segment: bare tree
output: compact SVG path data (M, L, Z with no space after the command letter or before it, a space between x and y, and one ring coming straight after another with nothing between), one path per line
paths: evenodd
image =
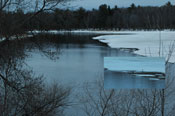
M7 53L5 54L7 54L5 58L0 60L0 65L1 63L0 70L0 107L1 115L3 116L7 116L11 115L16 116L22 115L33 116L40 116L44 115L48 116L56 114L62 114L64 110L64 108L71 104L69 104L69 100L70 88L67 88L57 84L52 84L54 85L47 86L44 84L42 76L40 76L36 77L33 73L32 71L24 69L23 64L23 55L21 56L20 57L17 51L17 56L12 56L11 52ZM10 47L7 51L9 51Z
M1 41L0 44L0 99L0 111L2 116L7 116L11 115L16 116L23 116L21 115L30 116L50 116L59 114L61 115L66 107L70 105L69 100L69 96L71 89L57 84L52 84L54 85L47 86L44 84L42 76L35 76L32 71L24 69L23 64L24 66L24 58L26 57L25 48L26 47L22 41L20 40L8 41L8 39L13 38L13 34L11 32L7 33L6 34L5 30L1 30L1 34L0 32L1 37L5 37L6 41ZM46 50L36 43L39 50L43 52L46 56L50 57L53 59L55 55L47 50L46 48ZM7 28L11 29L11 26ZM1 21L2 22L4 21L0 19ZM3 23L0 23L2 25Z
M83 96L82 96L80 100L84 103L84 106L83 111L85 111L86 115L90 116L106 116L110 115L117 116L121 116L119 115L126 116L173 116L175 112L174 113L175 105L174 98L175 94L174 87L175 80L174 69L174 65L168 62L171 57L174 50L174 43L170 45L169 52L169 53L167 57L166 66L166 85L164 89L146 89L124 90L120 89L114 90L104 90L103 82L103 78L101 81L97 82L93 85L89 86L89 85L85 86L85 92ZM96 91L92 90L90 87L96 88Z
M83 110L87 116L107 116L111 115L116 116L164 116L172 116L172 113L174 109L174 105L175 103L172 101L175 94L173 93L175 93L172 87L169 86L162 90L163 89L148 89L124 90L120 89L116 90L104 90L103 83L102 81L98 82L97 81L93 87L97 89L95 91L91 89L92 85L91 84L91 88L89 85L85 86L84 93L80 100L84 105Z
M35 17L42 12L46 11L53 10L60 4L63 4L71 0L35 0L31 1L25 0L1 0L0 3L0 28L1 26L0 33L0 39L4 38L4 39L8 40L14 38L14 37L19 38L17 37L23 35L27 32L25 31L29 31L30 30L25 30L24 25L27 22L31 20ZM15 19L15 17L10 17L10 13L12 13L13 12L21 12L22 18L19 19ZM26 12L28 11L33 12L32 15L28 15L28 17L24 17L23 14L24 10Z

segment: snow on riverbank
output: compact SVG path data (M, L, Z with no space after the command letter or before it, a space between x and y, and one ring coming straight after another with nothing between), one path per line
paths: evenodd
M167 60L170 52L169 51L174 49L175 45L174 40L175 42L175 31L172 31L166 30L159 32L161 31L108 31L90 30L74 30L70 31L62 30L56 30L42 31L34 30L31 32L30 30L28 33L29 36L32 36L32 34L46 33L49 34L62 34L66 33L79 34L100 34L103 36L98 36L93 38L105 43L107 43L110 47L115 48L137 48L140 50L136 51L135 52L135 53L146 56L150 56L159 57L157 56L165 57ZM172 55L169 61L170 62L175 62L175 52L172 52ZM174 47L171 46L174 45Z
M167 60L170 54L170 50L173 50L175 46L175 31L165 30L161 31L161 32L157 30L151 31L143 31L145 30L137 31L126 31L128 30L122 31L108 31L90 30L74 30L70 31L62 30L59 31L55 30L43 31L33 30L35 31L31 31L35 34L41 33L60 34L68 33L79 34L103 34L105 35L95 37L92 39L96 39L102 42L106 43L112 48L137 48L140 50L135 51L135 53L140 55L157 57L162 56L160 57L165 57L166 59ZM169 62L175 62L175 52L172 52L171 59L170 57Z
M173 50L174 50L175 45L174 40L175 42L175 31L137 31L125 31L117 33L127 33L129 34L117 35L103 35L92 38L108 44L111 48L138 48L139 50L134 52L140 55L148 56L159 57L159 56L164 57L167 59L170 52L168 51ZM175 62L175 52L173 51L170 59L169 62ZM174 44L174 48L173 46Z
M45 31L33 30L32 33L35 34L41 33L54 34L62 34L66 33L81 34L122 34L128 32L126 31L120 31L122 32L114 31L106 31L92 30L53 30ZM30 34L31 32L32 31L27 32Z
M28 34L24 34L17 37L18 36L12 36L8 39L10 40L14 40L19 39L17 40L22 39L29 37L33 37L34 36L30 34L26 35ZM2 42L7 39L5 37L1 37L3 38L0 38L0 42Z
M77 33L84 34L82 33L87 34L116 34L120 35L127 34L131 34L143 32L160 32L157 30L153 30L147 31L143 30L133 31L129 30L117 31L113 30L115 31L111 30L85 30L81 29L83 30L47 30L49 31L43 30L38 30L28 31L28 33L32 33L31 32L36 34L41 33L59 34L62 33L60 34L69 33L75 33L75 34ZM173 32L175 31L165 30L162 32Z

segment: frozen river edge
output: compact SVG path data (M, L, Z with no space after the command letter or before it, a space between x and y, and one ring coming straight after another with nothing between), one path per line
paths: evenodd
M74 30L70 31L62 30L54 30L44 31L35 30L27 32L27 35L22 36L21 38L32 37L32 35L41 34L39 33L50 34L63 34L67 33L76 34L98 34L99 36L94 37L91 39L98 40L103 43L106 43L109 47L114 48L115 48L126 51L133 52L139 55L151 57L165 57L166 61L173 63L175 62L175 54L174 50L175 44L175 31L166 30L160 31L156 30L152 31L104 31L84 30ZM2 37L0 41L2 41L5 39L3 38ZM12 41L14 38L15 37L12 37Z
M98 40L103 43L105 43L112 48L115 48L131 52L130 51L143 56L154 57L165 57L167 61L172 63L175 62L175 55L174 51L175 41L175 31L166 30L158 31L160 30L143 31L145 30L135 31L127 31L129 30L121 31L109 31L89 30L70 30L72 31L66 30L57 30L41 31L35 30L31 32L35 34L41 33L56 34L63 34L67 33L76 34L98 34L99 36L94 37L91 39ZM31 33L29 32L28 32L29 34Z
M123 32L118 32L118 33L117 35L105 35L94 37L92 38L95 40L99 40L100 42L107 43L111 48L115 48L129 51L133 51L135 53L143 56L152 57L164 57L166 60L167 61L172 63L175 62L175 54L174 50L175 42L175 31L121 31ZM126 34L119 34L120 33L125 33L124 32L128 34L124 35Z

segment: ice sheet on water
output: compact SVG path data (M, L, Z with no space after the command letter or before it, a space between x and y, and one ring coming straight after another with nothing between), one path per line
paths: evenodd
M135 52L135 53L146 56L152 56L156 57L161 56L166 58L167 60L168 58L170 49L173 50L173 47L172 47L175 40L175 31L137 31L126 31L126 33L131 33L129 34L123 35L125 34L111 35L104 35L95 37L92 39L97 39L101 41L102 42L107 43L110 47L115 48L137 48L140 50L136 51ZM175 62L175 52L173 51L170 59L169 62ZM120 32L123 33L124 33L124 31ZM118 33L120 33L119 31Z
M69 31L65 30L54 30L44 31L34 30L33 33L48 33L57 34L72 33L76 34L79 33L88 34L86 33L97 34L109 34L95 37L92 39L97 39L101 41L102 42L107 43L110 47L115 48L137 48L140 50L136 51L135 52L135 53L146 56L152 56L156 57L161 56L166 58L167 60L168 58L170 49L173 49L172 45L175 40L175 31L164 30L164 31L142 31L144 30L138 31L106 31L92 30L88 29L90 30L73 30ZM169 58L169 62L175 62L175 52L173 52L170 59Z

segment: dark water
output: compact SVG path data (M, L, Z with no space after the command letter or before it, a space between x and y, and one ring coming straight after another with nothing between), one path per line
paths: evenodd
M66 86L71 86L74 90L74 94L80 93L83 92L82 86L87 82L89 83L93 83L97 80L103 79L104 77L103 57L108 56L136 56L135 54L127 52L116 50L118 49L112 49L103 44L99 43L98 41L92 40L92 36L88 35L62 35L58 37L54 36L48 37L52 40L48 40L44 41L42 37L39 38L40 47L43 49L41 50L35 47L31 48L27 51L26 51L29 56L25 60L28 68L32 68L35 73L40 75L44 75L46 83L51 83L55 82L60 83ZM164 80L159 83L155 81L151 81L147 79L138 77L127 77L127 79L125 75L115 74L113 72L109 72L105 74L105 78L108 77L108 79L105 79L105 87L109 88L113 86L120 88L154 88L156 87L161 88L164 84ZM73 107L66 110L65 113L68 115L83 115L83 112L79 112L79 108L77 104L77 107ZM44 50L50 51L54 53L58 53L55 59L53 59L44 54ZM72 97L72 100L76 102L77 97ZM117 79L116 75L118 75Z
M51 83L55 82L66 86L70 86L73 90L71 101L75 102L76 106L71 107L65 111L66 116L67 115L83 115L83 111L79 112L81 105L77 104L78 103L77 94L83 94L83 90L82 87L86 82L90 83L94 83L95 81L103 79L104 77L103 57L106 56L135 56L134 54L117 50L116 49L112 49L91 39L92 37L93 36L85 35L66 35L61 37L60 43L55 42L54 44L49 45L47 41L45 45L44 42L40 42L43 50L41 50L35 47L26 52L30 56L25 59L28 68L31 68L38 75L44 75L46 84L47 83ZM42 52L46 50L54 52L58 52L57 58L53 60ZM58 38L55 37L54 41L57 41ZM67 40L71 40L73 42L71 42ZM65 39L66 41L63 40Z
M121 73L107 70L106 72L105 70L104 76L105 74L104 79L104 85L105 89L113 89L111 88L118 89L123 89L121 88L128 89L146 89L144 88L148 89L152 89L155 88L160 89L165 88L165 82L164 78L163 80L156 80L153 78L142 77L129 74L125 73Z
M121 51L116 49L112 49L99 42L92 40L92 36L96 35L62 35L60 36L49 36L46 38L51 39L51 42L43 41L45 37L43 36L36 38L42 40L41 44L44 50L48 50L54 52L58 52L58 59L53 60L44 55L41 50L34 48L27 52L30 57L25 60L29 67L33 69L36 74L44 75L47 83L58 82L67 85L73 85L71 86L80 85L86 82L93 82L100 79L100 78L104 78L105 88L163 88L165 84L165 80L149 80L149 78L142 78L134 76L122 74L119 74L109 71L105 73L105 78L104 77L103 58L106 56L135 56L134 54L127 52ZM53 44L47 44L52 43Z
M104 74L103 67L103 57L106 56L116 56L121 55L125 56L129 54L123 53L115 50L111 50L110 48L102 46L89 44L84 45L83 47L77 44L68 44L70 45L65 44L61 44L59 47L61 48L59 56L59 59L53 60L50 59L40 54L40 51L36 50L32 50L30 53L29 51L30 57L26 59L26 62L30 68L31 67L38 74L44 74L45 77L48 82L56 81L60 82L64 84L80 84L86 82L94 82L94 80L98 80L103 77L103 72Z
M98 35L74 35L68 34L66 35L38 35L35 37L22 40L9 42L7 49L1 49L5 57L14 56L9 58L14 58L20 60L25 60L25 68L33 69L34 73L37 75L44 75L46 84L55 83L64 85L66 87L71 87L73 90L71 94L70 101L73 102L73 106L65 109L65 115L72 116L83 116L84 114L81 108L83 103L79 103L79 96L84 95L84 90L82 87L87 81L94 94L95 95L99 94L98 91L98 86L95 82L96 80L105 80L105 87L112 88L110 87L123 88L153 88L157 87L158 88L162 86L164 82L158 83L155 81L151 81L145 78L135 77L130 75L106 71L105 75L105 79L104 79L103 56L137 56L129 52L126 52L115 49L112 49L103 44L91 39L92 37ZM173 98L168 92L172 93L172 89L173 91L175 86L173 78L174 78L175 64L168 64L166 70L166 76L172 78L166 79L166 83L172 83L168 90L166 90L167 96L166 102L167 102L169 108L166 108L166 111L174 106L174 93ZM4 45L1 41L0 46ZM27 53L28 57L24 54Z

